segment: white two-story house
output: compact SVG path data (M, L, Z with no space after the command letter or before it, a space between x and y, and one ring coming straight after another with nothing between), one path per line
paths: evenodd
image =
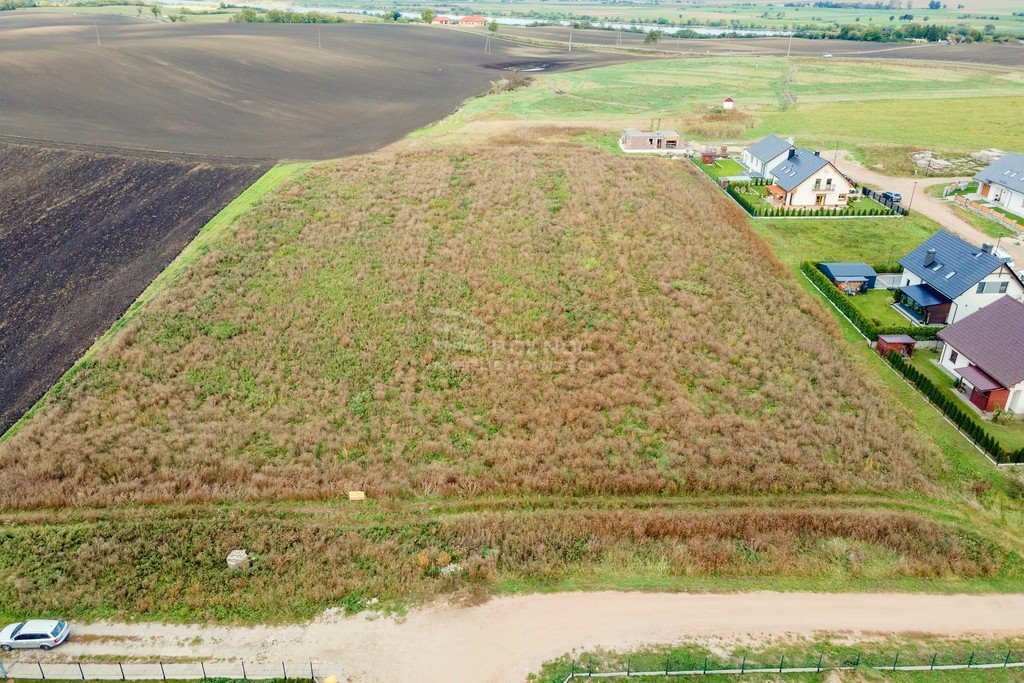
M790 150L795 148L793 137L786 140L774 135L768 135L742 152L740 161L752 177L762 177L772 181L770 170L785 160Z
M853 186L837 168L818 153L806 149L798 148L788 150L785 159L770 170L770 176L774 183L766 187L769 200L774 205L780 207L806 209L821 209L846 208Z
M920 245L900 261L903 269L898 306L909 318L925 324L950 324L962 319L1005 296L1024 302L1024 285L1012 266L1010 257L998 256L990 244L978 247L946 231L940 231Z

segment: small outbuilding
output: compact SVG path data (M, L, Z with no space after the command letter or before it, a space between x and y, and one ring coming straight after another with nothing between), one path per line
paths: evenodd
M437 25L453 25L455 21L452 17L443 15L439 15L434 17L431 22L432 24Z
M850 294L864 293L876 287L877 274L871 266L865 263L843 263L819 263L818 268L836 287L845 293Z
M682 147L683 137L674 130L644 131L636 129L625 129L622 134L619 143L621 150L629 152L654 152L678 150Z
M722 104L724 110L732 110L734 107L734 100L730 97L726 97L723 101L723 106Z
M885 335L879 335L876 348L879 354L883 356L887 356L892 351L908 357L912 356L916 344L916 340L908 335L900 334L887 334Z

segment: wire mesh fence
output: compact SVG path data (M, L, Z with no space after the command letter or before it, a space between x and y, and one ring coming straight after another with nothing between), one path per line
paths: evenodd
M568 663L564 669L544 678L544 683L565 683L577 679L664 678L720 675L825 673L835 670L868 669L887 671L940 671L966 669L1024 668L1024 651L1003 650L884 652L864 652L843 649L839 651L795 655L791 653L774 655L750 654L728 659L693 653L676 653L670 656L647 653L627 658L587 655Z
M0 679L73 680L194 680L208 679L259 680L281 679L317 681L329 676L341 676L341 667L333 663L310 662L256 662L234 661L207 662L77 662L0 661Z

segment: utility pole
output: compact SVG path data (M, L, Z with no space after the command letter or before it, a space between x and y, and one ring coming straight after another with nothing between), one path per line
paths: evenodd
M911 197L908 204L908 209L912 208L912 204L918 183L919 182L915 180L913 185Z
M571 52L572 50L573 28L573 27L570 26L568 51Z
M317 35L318 49L322 47L321 36L321 29L318 23L317 28Z
M94 19L94 27L96 34L97 45L101 45L100 36L98 30L98 24Z
M484 50L484 54L491 54L491 36L488 34L486 38Z
M793 38L793 33L791 32L790 34L788 46L787 51L787 59L790 57Z
M617 36L616 45L617 47L621 47L622 43L622 35L621 28L617 30Z

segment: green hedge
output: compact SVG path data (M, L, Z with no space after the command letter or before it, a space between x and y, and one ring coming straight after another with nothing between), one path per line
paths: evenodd
M1024 448L1014 452L1006 450L999 441L985 430L974 413L970 409L963 406L958 399L950 396L899 354L891 350L886 357L887 362L911 382L963 432L978 446L993 457L998 463L1020 463L1024 458Z
M719 177L712 171L711 167L704 164L695 157L692 158L695 165L699 168L713 180L717 183L719 182Z
M819 270L814 262L806 261L801 264L801 270L850 321L866 336L873 341L881 334L905 334L919 340L934 340L942 326L920 326L909 323L905 325L895 325L877 326L858 308L850 301L850 296L842 292Z

